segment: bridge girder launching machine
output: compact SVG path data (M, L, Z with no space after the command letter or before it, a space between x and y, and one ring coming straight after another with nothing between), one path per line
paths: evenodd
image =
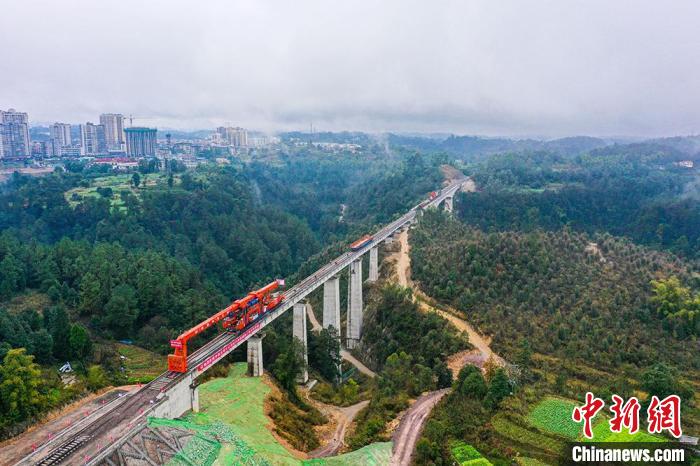
M174 348L174 354L168 355L168 371L183 373L188 371L187 360L187 347L189 340L221 322L224 329L233 333L239 333L264 314L276 308L284 299L284 295L275 293L278 288L284 285L284 279L277 279L264 287L250 293L245 297L235 301L229 306L184 332L175 339L170 341L170 346Z

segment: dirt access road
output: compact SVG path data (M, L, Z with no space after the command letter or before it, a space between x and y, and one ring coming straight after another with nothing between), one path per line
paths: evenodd
M429 392L419 397L416 401L403 416L400 424L393 437L393 452L390 464L398 466L407 465L411 463L411 457L423 426L433 408L451 389L442 389L435 391Z
M342 408L330 405L323 404L316 401L312 402L324 405L330 410L336 413L338 421L335 431L331 440L325 445L308 453L309 458L319 458L332 456L336 455L340 451L344 444L345 435L348 427L351 424L358 413L369 404L369 400L365 400L353 405Z
M502 365L506 362L490 349L490 338L480 334L470 324L460 317L457 311L446 306L436 307L433 299L427 296L418 289L410 279L410 261L408 237L408 232L404 231L399 236L400 250L392 257L396 265L396 280L402 286L412 288L414 299L424 312L435 312L447 320L460 331L466 332L472 345L476 349L461 352L451 356L447 362L454 378L466 364L473 364L482 367L485 362L491 358L498 364ZM451 390L448 388L427 393L423 395L405 412L393 437L392 465L410 465L412 455L425 423L434 406ZM461 190L469 192L476 190L473 181L468 179Z

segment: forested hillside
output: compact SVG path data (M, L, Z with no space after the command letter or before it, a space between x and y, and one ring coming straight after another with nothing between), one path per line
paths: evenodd
M614 393L624 397L635 395L645 404L651 395L662 397L672 393L682 397L684 432L695 433L700 426L700 412L695 394L700 386L700 361L697 356L700 321L700 285L697 272L686 260L605 234L591 235L566 228L548 233L540 229L486 233L434 211L425 214L418 228L410 232L412 277L428 295L450 305L492 339L491 348L506 360L509 376L504 383L489 364L484 373L466 366L449 394L434 410L417 447L416 464L445 465L485 455L494 463L522 456L523 465L534 460L556 465L567 461L566 442L580 438L580 425L570 421L572 408L588 390L607 400ZM597 441L630 441L627 436L611 437L606 418L599 420L595 432ZM489 392L509 394L496 404L489 401ZM659 441L641 433L637 441Z
M674 163L688 156L670 149L651 145L614 146L579 156L565 156L547 153L508 154L496 156L471 169L481 192L464 194L458 204L459 216L466 222L486 230L518 230L527 231L537 228L556 230L566 225L578 231L593 232L608 232L617 236L627 236L640 243L669 250L690 258L700 258L700 202L697 170L678 166Z
M686 369L700 370L700 362L697 357L698 317L666 317L657 311L652 299L652 280L674 277L697 289L697 276L688 264L668 254L659 253L606 234L594 237L568 230L547 233L539 230L527 233L513 232L485 233L434 213L425 216L419 228L411 235L413 276L430 295L465 312L471 322L493 337L494 348L508 358L514 357L523 338L528 340L534 351L607 369L615 369L624 364L643 366L663 360Z

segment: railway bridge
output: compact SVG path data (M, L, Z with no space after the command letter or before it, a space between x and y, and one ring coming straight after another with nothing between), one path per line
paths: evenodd
M380 244L417 220L424 208L437 207L444 203L445 210L452 212L454 196L465 179L451 183L372 235L371 240L339 256L284 292L284 299L276 308L264 314L238 334L221 333L189 356L186 372L165 372L133 394L117 398L94 412L81 421L55 434L53 438L20 461L15 466L35 465L80 464L97 465L162 464L164 459L177 452L185 432L167 437L148 427L147 417L177 418L189 411L199 411L199 402L196 378L242 344L247 343L247 356L251 375L258 376L262 374L263 329L290 309L293 313L293 335L301 341L305 349L307 340L305 298L323 285L323 327L333 326L341 333L339 274L348 270L348 310L346 320L345 345L348 349L355 348L362 334L363 293L362 257L369 252L369 282L376 281L378 277L378 248ZM309 375L305 373L299 382L306 382Z

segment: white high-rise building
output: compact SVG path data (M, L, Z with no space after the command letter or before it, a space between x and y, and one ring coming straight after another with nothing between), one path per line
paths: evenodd
M70 124L62 123L56 123L50 127L50 131L51 139L55 140L60 146L68 146L72 145L71 126Z
M89 122L83 125L80 125L81 139L81 155L88 156L92 156L106 153L105 134L105 130L103 125L96 125Z
M30 152L28 122L28 117L27 113L17 111L12 108L7 111L0 111L0 158L15 158L30 157Z
M120 114L102 114L100 117L100 124L104 126L105 136L105 141L108 151L123 151L125 142L124 125L124 117Z
M64 151L68 149L72 145L71 126L70 124L56 122L50 128L50 140L47 144L47 156L62 156Z

